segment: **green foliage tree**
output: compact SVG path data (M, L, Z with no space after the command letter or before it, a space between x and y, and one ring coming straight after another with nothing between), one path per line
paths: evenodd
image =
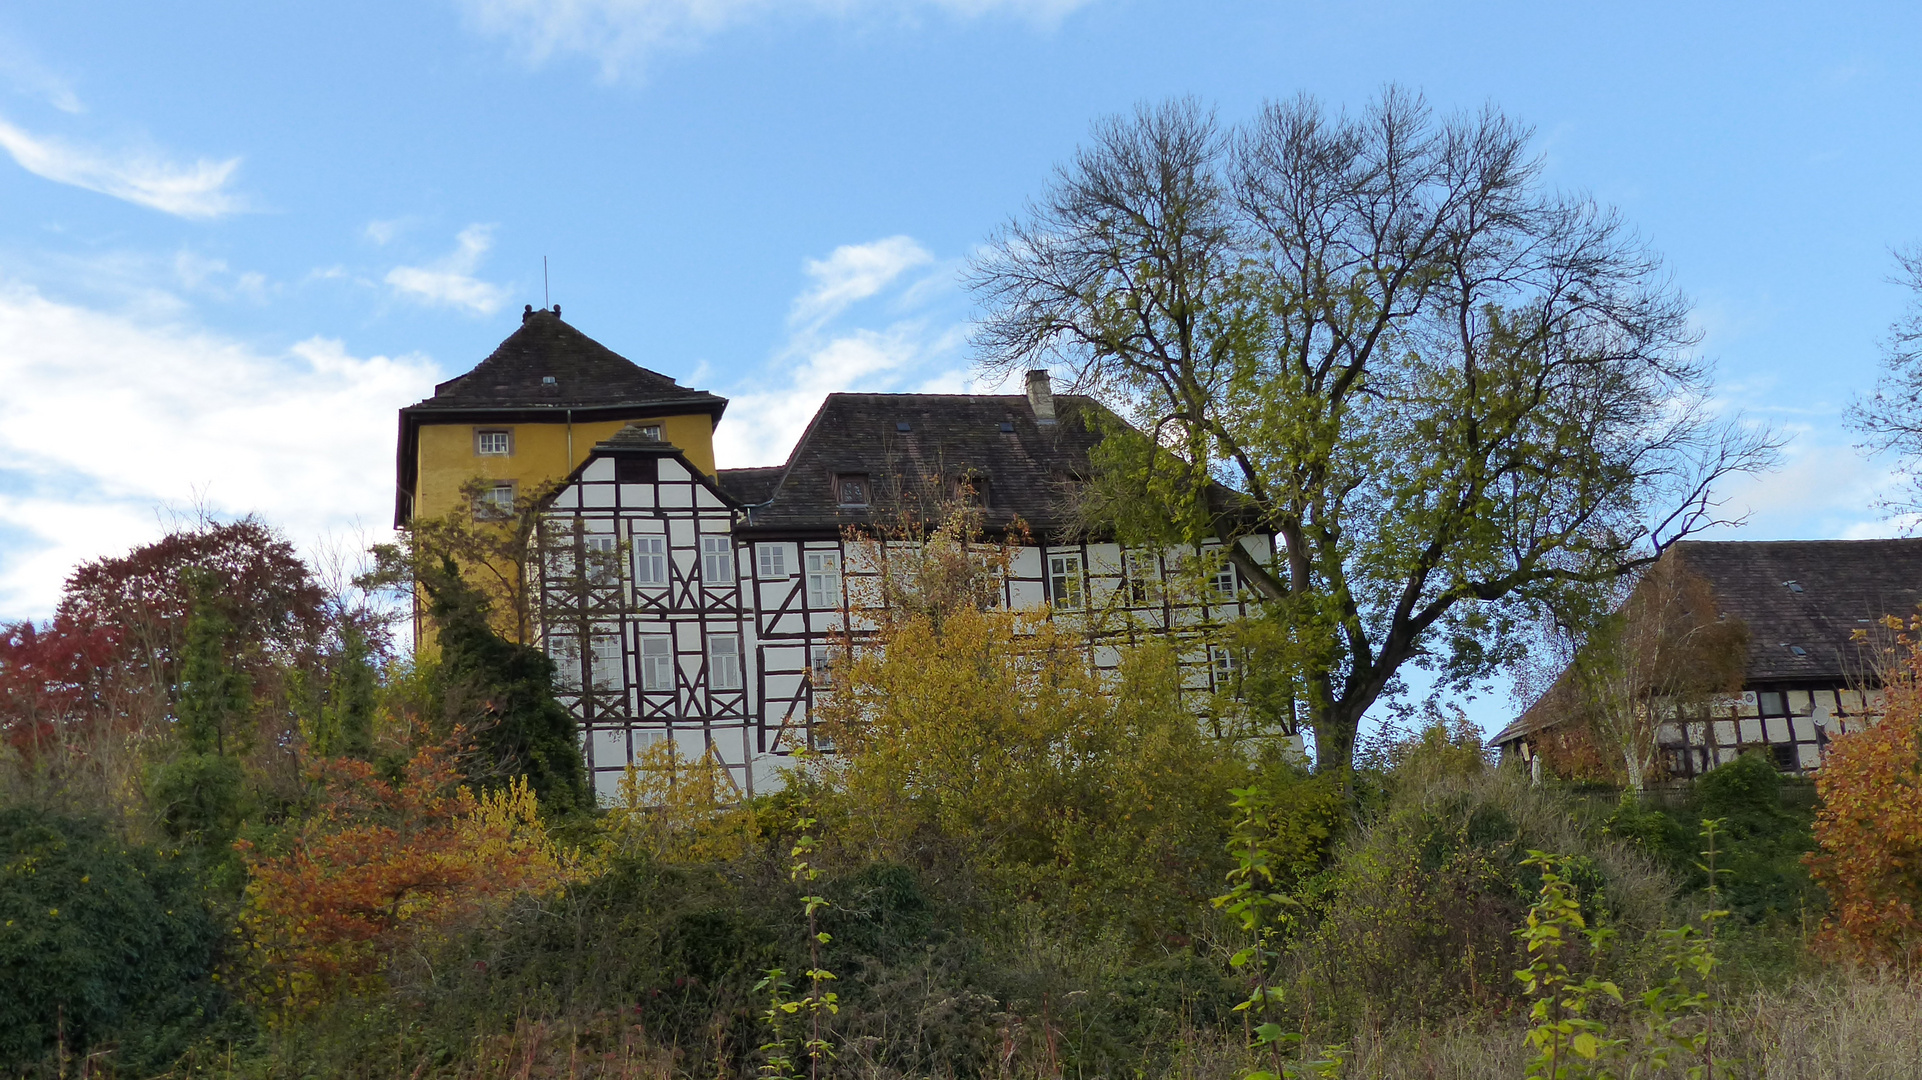
M239 753L245 749L253 717L251 679L231 659L239 645L235 628L217 592L218 581L207 573L186 570L193 601L183 636L175 714L176 753L155 767L148 792L168 835L191 844L216 862L230 860L229 849L245 813L246 785Z
M1247 766L1202 732L1179 698L1176 659L1166 648L1145 648L1128 655L1113 686L1091 670L1082 640L1033 615L961 607L936 622L922 612L895 621L880 634L880 649L861 648L835 677L834 689L818 706L839 754L822 765L830 790L820 802L825 835L860 859L885 859L925 866L964 865L999 898L1035 902L1056 925L1094 932L1107 923L1127 926L1152 939L1176 931L1218 878L1226 826L1225 790L1245 779Z
M343 628L340 646L332 660L327 698L318 708L310 738L310 747L315 754L322 756L346 756L368 761L374 750L374 718L378 706L379 682L370 646L364 631L351 624Z
M506 640L489 624L487 599L463 581L458 566L448 558L437 573L421 579L431 600L429 612L437 630L441 654L436 676L444 720L465 724L476 746L467 771L473 783L492 788L515 776L526 776L542 807L551 813L564 813L590 806L576 721L553 695L554 664L536 648Z
M22 807L0 809L0 1070L15 1076L63 1048L76 1056L117 1045L105 1064L144 1077L166 1067L222 1008L223 998L214 979L221 932L205 903L190 864L120 840L95 820Z
M1716 522L1715 482L1770 463L1773 438L1710 408L1710 372L1693 354L1687 306L1613 211L1545 188L1526 128L1494 111L1436 122L1420 98L1391 88L1359 115L1335 115L1308 98L1268 106L1245 128L1227 132L1198 104L1181 100L1103 123L1029 214L1008 226L973 267L974 286L989 310L977 340L991 374L1052 362L1134 422L1102 442L1086 511L1135 541L1221 542L1287 641L1268 652L1295 667L1293 693L1326 767L1348 768L1360 719L1411 660L1436 667L1455 686L1480 677L1514 653L1521 613L1634 570L1676 539ZM1263 563L1236 544L1257 532L1280 537L1277 560Z

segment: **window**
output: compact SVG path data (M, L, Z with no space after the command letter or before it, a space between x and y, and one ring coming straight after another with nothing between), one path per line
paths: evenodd
M1219 646L1210 646L1210 659L1213 670L1214 686L1215 691L1240 698L1240 686L1241 660L1234 652Z
M658 535L636 535L632 541L634 568L634 579L637 585L665 585L668 580L665 537Z
M590 583L597 585L608 585L618 582L617 542L615 537L610 535L589 535L584 538L587 555L587 576Z
M730 538L725 536L706 536L701 538L702 564L702 577L709 585L730 583L734 580L732 546Z
M809 662L809 675L811 685L817 690L825 690L831 686L832 678L832 646L817 645L810 647Z
M1778 771L1787 772L1798 771L1799 765L1797 748L1794 744L1778 743L1770 746L1772 762Z
M965 505L985 508L989 503L990 484L987 477L976 475L968 475L953 478L948 485L948 495L954 502Z
M810 607L820 609L835 609L841 606L841 581L838 551L810 551L805 554L806 568L807 602Z
M741 688L743 683L739 636L733 635L717 635L709 638L708 643L710 688L717 690L736 690Z
M598 690L619 689L623 683L622 674L623 663L622 642L619 635L607 634L596 634L591 640L591 672L594 687Z
M1130 602L1137 605L1151 602L1154 596L1153 586L1159 576L1156 555L1144 552L1131 552L1126 554L1124 559Z
M759 578L768 579L785 578L789 576L785 563L786 546L782 544L760 544L756 546Z
M474 508L477 516L495 519L512 516L516 497L516 484L510 480L495 483L481 493Z
M651 441L662 441L662 425L655 424L653 425L631 425L637 428L642 437Z
M661 634L649 634L641 637L641 662L642 690L649 692L670 691L674 689L674 662L671 636Z
M475 429L475 453L480 456L507 456L512 454L512 434L510 429Z
M548 656L555 666L555 683L559 690L578 690L580 686L580 655L576 638L564 636L554 636L547 639Z
M1056 555L1049 558L1049 581L1054 607L1064 609L1079 609L1082 605L1081 558L1077 555Z
M1238 582L1236 572L1231 563L1220 568L1210 579L1210 588L1220 599L1231 600L1235 598L1238 588Z
M842 474L836 477L836 498L839 505L846 506L868 506L870 501L869 480L867 474Z
M658 478L658 458L651 456L639 456L621 455L614 458L616 479L621 484L643 484L655 482Z

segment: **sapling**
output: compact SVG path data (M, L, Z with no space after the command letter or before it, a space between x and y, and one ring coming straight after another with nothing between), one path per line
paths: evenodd
M1268 1057L1272 1068L1250 1068L1240 1080L1293 1080L1297 1078L1337 1076L1342 1060L1341 1047L1326 1048L1324 1059L1307 1060L1303 1037L1269 1018L1285 1000L1285 989L1278 984L1276 967L1282 955L1281 943L1294 922L1299 901L1276 887L1276 854L1267 843L1274 830L1274 811L1271 798L1259 785L1232 790L1234 808L1241 812L1227 845L1237 864L1227 876L1231 889L1211 902L1237 920L1251 941L1230 957L1230 966L1250 977L1250 996L1234 1008L1243 1016L1248 1049ZM1283 1056L1289 1047L1302 1047L1303 1055L1292 1062Z

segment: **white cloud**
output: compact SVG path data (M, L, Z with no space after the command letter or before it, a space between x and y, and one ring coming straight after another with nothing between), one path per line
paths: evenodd
M909 236L899 235L868 243L838 246L825 260L805 260L804 269L814 284L794 301L789 321L817 326L838 315L853 303L873 296L909 270L932 262L934 257Z
M256 512L305 544L358 527L383 530L392 517L393 418L396 407L426 396L439 375L423 356L355 358L338 342L314 337L277 354L204 331L57 302L23 286L0 285L0 444L0 619L46 615L75 563L153 539L166 529L155 507L202 503L223 516Z
M86 189L185 218L210 219L246 209L245 201L228 189L240 162L239 156L220 161L201 159L190 165L174 163L148 151L109 152L31 133L0 119L0 148L4 148L22 168L46 179Z
M370 220L363 228L363 235L377 246L385 246L405 230L413 226L416 222L411 216L391 219L380 219Z
M68 80L47 68L19 43L0 34L0 75L19 92L39 99L64 112L76 115L85 109Z
M455 251L423 267L400 266L390 270L385 279L399 294L430 305L460 308L474 314L486 315L498 310L508 297L507 288L472 277L492 243L493 226L474 224L458 234Z
M959 312L927 307L952 291L929 285L930 280L951 277L954 265L940 263L911 237L897 236L869 243L838 247L824 259L809 259L802 266L810 282L795 298L790 313L791 332L760 378L731 396L727 414L715 433L717 462L726 468L780 464L828 394L836 392L958 392L966 384L966 361L960 356L968 332ZM879 327L829 325L858 305L879 298L890 308L909 307L909 311ZM908 273L918 268L930 268L919 278Z
M961 18L1006 16L1047 28L1091 0L559 0L462 0L471 22L482 32L523 45L537 64L556 53L582 53L600 62L604 76L615 76L628 64L660 51L690 48L715 35L752 20L804 16L870 20L889 17L911 19L929 10Z

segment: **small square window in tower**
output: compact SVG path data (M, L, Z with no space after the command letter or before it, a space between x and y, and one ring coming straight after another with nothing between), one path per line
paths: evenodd
M842 604L839 553L832 551L810 551L805 554L806 566L807 603L810 608L824 610L838 609Z
M475 453L479 456L511 456L513 447L512 434L511 429L496 429L476 428L475 433Z
M729 584L734 581L732 540L725 536L703 536L701 542L703 580L709 585Z
M491 520L498 520L512 516L515 506L517 486L513 481L496 482L481 492L475 503L474 510L476 516Z
M1052 602L1057 609L1080 609L1082 605L1082 565L1079 555L1056 555L1049 558L1049 583Z
M841 506L862 507L870 505L870 488L868 474L849 473L837 475L834 480L836 502Z

